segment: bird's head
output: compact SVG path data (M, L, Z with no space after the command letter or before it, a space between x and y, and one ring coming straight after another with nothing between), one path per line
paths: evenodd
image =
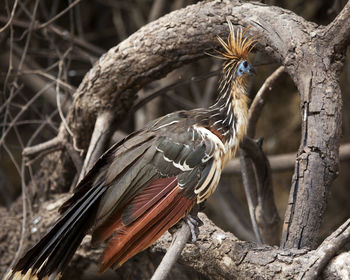
M228 21L230 32L227 39L226 43L222 38L218 37L218 39L224 50L225 51L216 51L220 54L219 58L225 60L222 73L223 75L223 81L228 81L230 82L236 79L236 78L242 82L245 83L249 74L255 74L255 71L248 59L248 55L254 47L256 43L256 37L249 37L245 36L249 28L241 29L234 30L232 23Z

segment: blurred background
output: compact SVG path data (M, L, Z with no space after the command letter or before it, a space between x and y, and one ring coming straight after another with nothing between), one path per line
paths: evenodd
M64 115L72 100L72 95L85 74L101 55L146 24L172 11L197 2L184 0L167 1L163 0L91 0L87 1L37 0L3 0L0 12L0 28L4 27L11 17L11 23L0 35L0 206L7 207L21 195L21 186L29 182L41 164L39 159L26 166L21 155L23 148L44 142L54 137L61 121L57 107L57 98ZM213 103L216 97L219 77L220 61L205 55L204 58L171 72L167 77L152 83L140 90L133 110L116 132L110 145L125 135L144 126L150 120L176 110L206 107ZM286 74L281 75L272 88L257 127L256 136L264 138L263 149L268 156L296 153L299 148L301 121L299 95L290 77ZM235 168L227 168L216 192L206 205L205 211L217 225L245 240L254 240L240 174ZM349 217L350 211L350 158L345 149L340 167L340 173L333 185L330 194L329 202L320 237L322 239ZM274 1L262 1L269 5L275 5L291 10L306 19L325 26L333 20L345 4L346 0L296 0ZM273 184L276 203L280 216L283 220L293 173L293 165L285 170L273 170ZM350 143L350 67L348 54L342 76L340 77L343 96L343 129L342 144ZM279 65L259 52L251 56L258 73L250 84L250 92L256 93L265 80ZM32 188L29 192L29 199L40 199L40 190ZM10 15L16 2L16 11ZM57 92L57 82L61 89Z

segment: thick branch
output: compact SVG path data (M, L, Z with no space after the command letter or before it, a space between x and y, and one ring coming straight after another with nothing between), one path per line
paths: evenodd
M329 25L325 27L322 35L328 40L329 46L333 49L336 45L341 45L337 47L345 48L349 43L350 37L350 1L348 1L343 9L340 13ZM323 29L322 27L321 30Z
M199 212L199 217L205 224L200 228L199 243L200 247L188 243L183 251L179 261L206 275L211 279L254 279L258 277L262 279L294 279L298 272L306 270L312 257L317 255L317 251L292 249L283 250L268 246L258 246L253 243L239 240L230 233L223 231L214 224L203 214ZM29 221L28 230L31 234L31 242L35 242L53 224L57 217L57 211L62 202L69 196L65 195L54 195L53 199L40 205L39 214L35 220ZM90 236L87 236L77 252L72 267L68 269L67 274L77 270L77 265L81 267L98 262L102 252L101 248L92 248L90 244ZM0 238L5 238L9 235L15 239L20 231L20 223L15 222L21 220L21 214L16 212L14 207L10 213L5 209L0 207L0 218L7 226L0 229ZM11 261L11 251L16 249L15 242L11 243L1 242L0 251L4 253L0 267L2 273ZM172 236L166 232L150 250L154 253L165 253L172 241ZM346 273L350 273L350 266L340 268L339 263L332 261L326 269L329 277ZM119 279L118 274L123 275L122 271L129 266L135 270L141 259L137 257L136 264L132 259L121 267L117 272L115 279ZM147 259L143 254L143 268L149 272L146 268L150 266L155 267L151 259ZM136 274L132 279L140 279L140 274ZM32 244L26 243L27 249ZM153 254L153 259L158 257Z
M296 15L277 7L270 7L249 3L242 3L238 1L214 1L212 2L202 2L171 13L145 26L117 46L111 49L104 55L99 60L84 78L75 95L74 104L68 119L69 123L76 135L81 141L77 141L84 147L88 145L83 137L85 131L91 132L93 122L87 122L92 118L96 118L97 112L106 108L113 108L119 118L123 116L128 112L137 90L151 81L164 76L172 70L204 55L204 51L217 46L216 36L226 36L228 31L226 21L227 17L235 24L245 26L251 25L260 17L271 19L268 24L272 24L274 29L283 34L283 25L293 25L297 22L312 27L306 21ZM266 52L278 59L282 58L290 42L292 34L276 41L276 34L266 33L267 44L271 46ZM240 19L238 15L246 15ZM283 16L288 13L288 17Z

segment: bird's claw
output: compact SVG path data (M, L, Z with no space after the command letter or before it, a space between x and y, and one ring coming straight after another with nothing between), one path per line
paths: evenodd
M190 229L192 238L191 241L196 244L198 238L199 232L199 227L203 225L203 223L199 218L198 216L193 216L189 214L185 217L185 222L186 222Z

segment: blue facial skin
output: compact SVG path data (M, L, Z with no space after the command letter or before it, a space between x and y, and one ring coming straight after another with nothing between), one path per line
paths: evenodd
M237 76L242 76L244 74L248 74L255 73L255 71L253 67L251 66L247 60L244 60L238 65L237 70Z

